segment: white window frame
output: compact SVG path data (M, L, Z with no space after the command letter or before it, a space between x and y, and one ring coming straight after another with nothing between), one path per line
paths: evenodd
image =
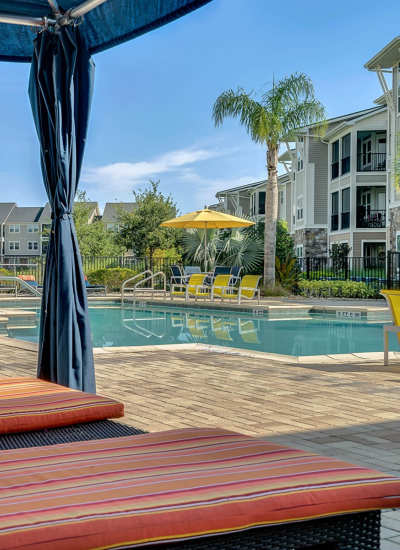
M35 223L33 224L29 224L27 227L27 232L30 233L37 233L39 232L39 228L37 223L36 225Z
M400 252L400 231L396 231L396 236L395 247L397 252Z
M10 224L9 227L9 233L20 233L20 224Z
M38 251L39 249L39 242L37 241L28 241L28 250L33 251ZM36 248L35 246L36 244Z
M301 245L296 245L296 257L299 258L303 258L304 246L303 244L299 244Z
M8 247L10 251L15 251L20 250L20 241L9 241L8 245L9 245Z
M296 211L296 220L299 221L303 221L304 219L304 208L303 195L301 195L297 198ZM301 217L299 216L299 212L301 212Z

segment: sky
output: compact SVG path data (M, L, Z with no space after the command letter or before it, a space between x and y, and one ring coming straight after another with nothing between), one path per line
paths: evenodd
M272 81L297 71L305 72L313 81L318 99L323 103L329 116L337 116L373 106L373 100L382 94L376 75L363 68L364 63L400 33L398 0L387 0L384 4L370 0L338 0L329 3L316 0L274 2L267 0L213 0L210 4L166 26L95 56L96 70L95 87L89 132L80 187L102 207L106 201L132 201L134 190L144 189L149 179L159 180L162 193L171 194L181 214L216 202L215 193L219 190L264 179L266 175L264 147L253 143L237 121L228 119L221 127L215 128L211 116L213 103L222 91L240 86L258 96L271 87ZM40 170L38 142L35 133L27 92L29 64L0 63L0 202L16 202L21 206L40 205L47 201Z

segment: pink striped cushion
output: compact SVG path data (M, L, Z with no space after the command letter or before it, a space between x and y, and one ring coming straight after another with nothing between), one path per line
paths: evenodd
M7 550L19 548L47 550L84 550L132 547L241 530L263 525L299 521L325 516L400 506L400 480L392 476L340 461L219 429L193 429L158 433L0 452L0 549Z
M71 425L77 423L81 423L120 417L124 414L123 404L108 398L71 389L56 384L33 378L8 378L0 380L0 434L29 431Z

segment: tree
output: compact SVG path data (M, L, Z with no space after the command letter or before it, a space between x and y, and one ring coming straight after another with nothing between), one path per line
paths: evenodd
M263 94L260 101L253 99L252 94L239 87L236 92L230 89L222 93L217 99L213 107L213 118L216 126L221 125L226 117L238 118L247 131L253 141L266 146L267 174L264 249L264 286L275 286L275 255L276 226L278 214L278 189L277 176L278 152L281 144L293 141L295 130L313 123L322 122L325 116L324 106L315 98L314 88L310 79L304 73L295 73L274 83L272 88Z
M107 231L101 220L95 220L88 224L89 218L92 212L92 208L90 205L90 200L87 195L86 191L80 191L78 190L75 203L74 201L73 217L81 254L84 256L112 256L121 254L123 251L123 247L115 242L114 236L111 232Z
M118 218L120 226L120 230L116 238L118 243L122 244L127 248L131 248L134 254L139 257L145 257L149 256L151 270L153 267L153 260L154 254L157 249L164 249L174 247L176 244L179 231L171 228L160 227L160 224L168 219L176 217L177 211L175 204L170 196L164 196L159 190L159 181L150 180L148 186L144 190L134 191L134 199L137 207L130 213L120 211Z

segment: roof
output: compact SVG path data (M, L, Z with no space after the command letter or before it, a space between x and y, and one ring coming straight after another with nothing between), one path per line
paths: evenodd
M111 203L109 202L105 204L102 220L107 223L111 223L117 221L121 210L127 213L133 212L137 204L133 202L113 202Z
M41 214L43 210L43 207L21 207L15 206L12 210L10 214L7 219L7 223L31 223L38 222Z
M51 209L49 203L46 203L45 207L43 209L39 219L40 223L49 223L51 219ZM90 211L92 214L93 210L98 209L98 203L96 202L90 201L92 202L86 202L85 204L90 207ZM74 207L76 203L78 202L74 202Z
M378 110L382 108L380 105L376 106L370 108L339 116L330 118L324 122L329 125L347 121L349 121L355 118L358 118ZM314 123L307 126L302 127L297 130L297 133L305 133L307 129L316 127L320 125L320 123Z
M10 213L15 206L16 208L16 203L0 203L0 222L1 224L5 222Z
M220 196L221 194L234 192L237 191L245 191L253 189L258 187L262 185L266 185L267 180L259 180L261 181L254 182L241 186L234 187L221 190L216 193L216 197ZM289 181L289 177L287 174L283 174L278 176L278 184L285 184Z
M390 69L396 65L400 60L400 36L396 37L381 50L364 65L365 68L372 71L380 69Z
M342 122L342 123L335 126L326 132L323 139L328 139L344 129L349 127L353 125L359 121L369 118L377 114L384 113L387 109L386 104L380 105L375 109L357 117L352 118Z

